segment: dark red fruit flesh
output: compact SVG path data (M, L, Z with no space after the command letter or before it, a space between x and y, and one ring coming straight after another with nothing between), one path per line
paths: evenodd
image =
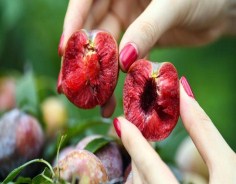
M130 68L126 77L124 86L123 95L124 114L127 119L137 126L144 136L147 139L151 141L159 141L165 139L171 132L174 128L178 120L179 116L179 84L178 75L176 69L172 64L168 62L160 63L155 63L142 59L144 60L139 60L132 64Z
M112 35L107 32L103 31L94 31L88 32L84 30L79 30L72 35L68 41L63 58L61 71L59 77L58 87L58 91L64 93L71 102L77 106L81 108L87 109L95 107L97 105L103 105L106 103L113 93L117 82L119 68L118 67L118 47L116 42Z

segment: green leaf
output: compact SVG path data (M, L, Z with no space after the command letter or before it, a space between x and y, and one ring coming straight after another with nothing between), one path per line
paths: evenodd
M17 178L16 182L13 183L16 184L23 184L21 183L27 184L31 184L32 182L31 178L25 177L21 177Z
M97 138L93 140L86 145L85 150L87 150L93 153L94 153L98 150L112 141L114 141L114 139L109 137L100 137L98 138Z
M110 126L111 122L111 120L109 119L104 119L94 118L96 119L91 119L81 122L80 122L73 126L68 129L67 134L67 141L76 136L80 134L86 132L84 131L92 127L100 125L105 125L103 124Z
M44 163L50 170L53 176L54 174L54 172L51 166L46 160L40 159L36 159L29 161L22 165L14 169L5 179L2 183L4 183L2 184L8 183L14 180L23 169L27 166L34 163Z
M16 90L16 101L17 107L23 110L24 111L37 115L38 100L37 93L34 76L32 71L28 71L17 81Z
M66 139L66 135L62 135L58 144L57 152L56 159L57 159L56 161L58 164L59 156L59 152L62 144L65 140ZM57 166L57 173L59 173L59 166Z
M73 125L70 126L66 132L66 139L64 139L61 145L61 147L63 147L69 143L73 142L76 138L78 136L84 133L85 133L85 131L89 129L89 131L92 127L104 125L110 126L112 120L110 119L92 118L90 119L86 120L76 123L78 122L73 122ZM46 147L44 151L44 157L47 157L47 159L53 159L57 152L57 140L55 140Z
M52 178L52 174L49 168L46 167L42 173L34 177L32 181L32 184L42 184L40 183L47 184L52 184L54 183Z
M53 174L49 168L47 167L46 167L43 172L44 175L48 177L52 177L52 173Z
M46 184L53 184L53 180L52 179L47 177L42 174L39 175L38 175L32 180L32 184L43 184L41 183Z

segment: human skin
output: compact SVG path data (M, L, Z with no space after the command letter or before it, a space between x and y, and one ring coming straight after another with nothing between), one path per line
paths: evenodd
M108 1L102 0L70 0L68 6L64 22L63 31L59 47L59 53L62 57L63 55L67 41L72 34L77 30L84 28L89 30L94 29L104 29L108 31L118 40L123 32L119 47L120 53L120 58L119 62L121 70L126 72L134 61L147 55L151 48L155 46L161 47L165 46L197 46L206 44L215 40L227 32L236 33L234 24L236 19L235 12L235 0L175 0L128 0L112 0ZM107 117L111 116L114 110L115 102L114 95L101 108L101 115Z
M189 135L190 136L207 166L209 171L209 183L215 184L222 183L232 184L236 182L236 177L235 173L236 165L236 155L223 138L211 120L200 106L193 96L189 96L184 89L182 84L180 82L180 112L183 124ZM172 172L146 140L135 126L122 117L118 117L119 126L118 134L121 136L121 140L132 158L132 175L128 179L127 184L134 183L147 183L151 184L158 183L178 183ZM145 152L140 153L141 150L145 150ZM117 122L115 126L117 128Z
M114 37L118 40L122 32L124 32L119 45L120 52L124 52L124 48L128 43L132 43L133 49L136 56L132 58L133 62L137 59L142 58L148 54L149 50L155 46L161 47L166 46L200 46L212 42L227 32L236 33L235 29L228 29L234 27L231 20L236 20L235 16L231 17L235 11L232 4L236 4L234 0L208 0L210 1L202 0L155 0L151 1L147 0L113 0L109 1L101 0L70 0L64 22L62 37L59 47L59 54L63 55L64 49L67 41L71 34L77 30L82 28L91 29L105 29L112 33ZM198 104L196 100L186 94L181 84L180 91L180 113L185 127L207 165L210 173L210 183L236 183L235 174L236 162L235 153L231 150L209 118ZM120 122L121 134L121 139L132 158L132 178L127 182L140 183L158 183L177 183L177 181L167 166L156 153L142 136L136 127L123 118L117 118ZM102 108L101 114L111 115L113 113L109 109L115 105L114 95ZM124 68L124 63L122 58L120 58L120 67L125 73L129 67ZM143 154L139 154L143 149L148 150Z

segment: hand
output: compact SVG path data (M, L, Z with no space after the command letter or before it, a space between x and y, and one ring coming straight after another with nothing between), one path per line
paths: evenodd
M226 12L228 8L227 0L208 1L204 0L153 0L135 20L129 25L122 38L120 44L120 66L122 70L126 72L134 61L147 55L149 50L155 45L158 46L175 46L200 45L208 43L216 39L224 33L228 23L226 19Z
M108 1L102 0L70 0L65 19L63 32L64 34L64 40L60 50L63 53L66 43L71 34L77 30L82 28L91 29L105 29L111 32L116 39L118 39L122 31L126 30L120 43L120 52L129 43L133 43L134 48L136 51L136 57L133 56L131 62L127 61L127 51L125 59L121 53L120 66L123 71L127 71L132 62L133 62L138 58L143 58L154 45L164 46L181 45L199 45L207 43L216 39L224 32L228 22L226 20L226 13L229 7L227 0L206 1L206 0L152 0L118 0L120 1L112 0Z
M149 50L155 45L161 46L184 45L199 45L207 43L216 39L224 32L227 23L225 13L228 7L227 1L225 0L208 1L204 0L152 0L154 1L146 0L88 0L70 0L65 18L62 36L59 47L59 52L62 56L68 39L74 31L84 28L87 29L104 29L112 33L116 40L118 40L123 30L126 30L120 42L120 67L125 73L134 61L147 55ZM112 97L102 108L101 114L105 117L111 116L115 107L115 99L113 95Z
M225 183L230 184L236 183L236 177L235 173L236 167L236 155L227 144L210 119L199 105L195 99L186 80L183 76L180 81L180 113L184 126L189 134L206 164L209 170L210 178L209 183ZM162 183L178 183L178 181L165 163L161 159L159 156L134 125L121 117L113 121L119 136L121 134L121 139L125 147L131 156L132 162L132 176L126 183L147 183L151 184Z

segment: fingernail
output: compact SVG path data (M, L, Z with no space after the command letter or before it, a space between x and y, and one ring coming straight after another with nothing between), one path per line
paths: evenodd
M121 132L120 127L120 123L118 119L119 118L114 118L113 123L115 129L118 136L121 138Z
M125 71L127 71L132 64L137 59L138 55L138 51L136 45L133 43L130 43L126 44L124 48L121 50L120 55L120 62L122 66L122 69Z
M195 98L190 86L187 80L183 75L180 80L182 85L184 89L188 95L189 96L193 98Z
M64 38L64 33L62 33L59 44L58 49L58 55L61 56L63 55L62 49Z

